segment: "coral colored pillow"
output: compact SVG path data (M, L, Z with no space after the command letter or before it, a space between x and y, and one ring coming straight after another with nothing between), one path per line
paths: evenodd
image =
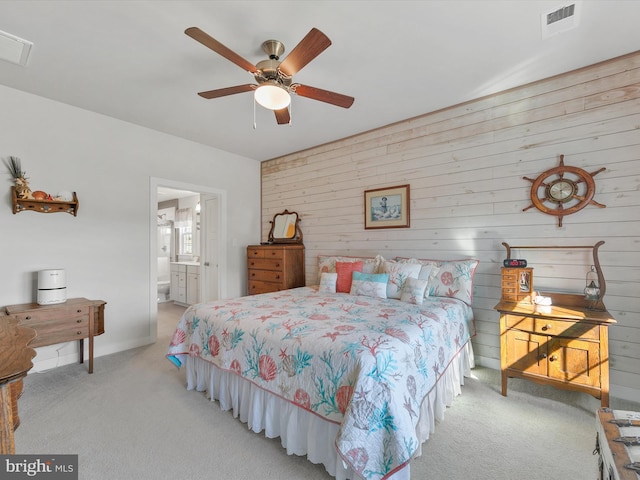
M352 281L352 273L355 271L362 272L363 268L363 264L362 260L357 262L336 262L336 271L338 275L336 286L336 292L343 293L350 293Z

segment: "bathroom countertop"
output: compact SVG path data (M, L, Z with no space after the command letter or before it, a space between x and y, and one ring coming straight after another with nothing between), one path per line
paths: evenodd
M171 264L180 265L196 266L200 266L200 264L199 262L189 261L179 261L177 262L171 262Z

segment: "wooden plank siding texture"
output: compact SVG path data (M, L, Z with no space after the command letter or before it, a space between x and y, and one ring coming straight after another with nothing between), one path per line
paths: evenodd
M442 259L475 258L481 261L475 277L474 309L478 333L473 342L477 363L499 369L499 315L492 309L500 297L500 268L506 255L502 242L514 245L593 245L604 239L599 255L606 282L605 305L618 322L610 331L611 396L640 401L640 120L640 51L609 61L394 124L262 163L262 236L265 241L273 215L285 209L299 212L306 250L306 285L317 284L317 254L405 256ZM532 209L522 212L529 204L530 179L557 165L562 153L566 164L594 172L604 166L606 170L596 175L596 200L607 208L591 206L565 218L561 228L556 218ZM582 292L591 260L588 251L514 251L534 268L534 289ZM410 183L411 228L364 230L364 190Z

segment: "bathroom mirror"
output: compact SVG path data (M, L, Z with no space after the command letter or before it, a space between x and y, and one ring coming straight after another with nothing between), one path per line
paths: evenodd
M271 227L268 236L268 243L302 243L302 233L299 226L300 220L297 213L286 210L281 213L275 214L272 221L270 221Z

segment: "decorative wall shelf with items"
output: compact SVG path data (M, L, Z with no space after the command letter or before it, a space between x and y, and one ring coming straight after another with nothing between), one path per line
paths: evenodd
M77 216L79 203L75 192L63 191L53 196L43 191L39 190L32 191L29 185L29 179L26 174L22 169L21 160L17 157L11 156L4 161L8 168L10 173L14 180L15 186L11 187L12 209L14 214L20 212L29 210L44 213L65 212Z
M14 214L25 211L34 211L42 213L46 213L65 212L77 217L77 214L79 203L75 192L72 192L72 198L70 201L49 199L26 199L18 198L17 196L15 187L11 187L12 203Z
M604 306L603 299L606 289L605 281L598 259L598 248L605 243L601 241L593 246L513 246L503 243L507 251L507 258L501 276L502 294L501 301L494 307L500 314L502 395L507 396L507 378L517 377L559 388L587 393L601 400L601 407L609 407L608 327L616 323ZM535 291L533 283L533 268L526 266L526 261L511 259L511 249L553 249L557 250L592 249L593 264L586 276L584 294L563 293L541 293Z

